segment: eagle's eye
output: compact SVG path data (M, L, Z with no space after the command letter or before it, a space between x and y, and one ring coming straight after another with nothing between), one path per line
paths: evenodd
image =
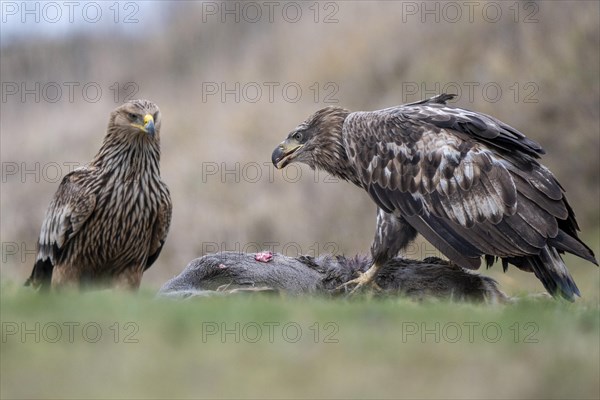
M303 137L302 133L298 132L294 134L293 138L297 141L301 142Z
M137 115L133 113L127 113L128 118L133 121L135 121L137 119Z
M159 114L158 110L157 112L153 114L153 117L155 124L158 120Z

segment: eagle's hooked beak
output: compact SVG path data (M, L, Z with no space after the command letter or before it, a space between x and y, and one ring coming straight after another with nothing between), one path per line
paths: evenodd
M144 117L144 128L147 133L152 136L156 135L155 134L155 128L153 116L147 113Z
M278 169L282 169L292 161L294 154L304 146L302 144L294 143L290 143L289 138L278 145L275 149L272 154L272 162L274 166Z
M133 126L146 133L151 136L155 136L155 130L154 119L152 115L150 114L146 114L143 119L143 125L138 124L136 123L132 123L131 126Z

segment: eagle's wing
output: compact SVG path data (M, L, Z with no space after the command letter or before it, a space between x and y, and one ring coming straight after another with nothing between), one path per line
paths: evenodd
M159 204L157 217L156 218L152 230L151 242L149 255L144 270L148 269L156 260L160 254L161 251L166 240L171 221L172 211L172 204L168 187L162 182L160 182Z
M577 228L561 187L550 171L534 160L543 152L540 146L516 130L490 116L447 106L442 103L422 102L373 112L359 112L350 114L344 123L343 134L348 154L355 167L360 182L380 208L387 212L399 214L428 240L453 261L465 267L479 268L481 254L508 258L539 254L548 242L559 237L565 245L556 249L569 251L588 259L594 254L574 236Z
M77 235L96 207L96 197L95 193L99 188L99 181L95 179L93 170L86 168L78 168L64 177L47 210L39 237L37 258L31 276L25 284L42 285L49 285L54 266L60 263L61 257L65 248L73 237Z

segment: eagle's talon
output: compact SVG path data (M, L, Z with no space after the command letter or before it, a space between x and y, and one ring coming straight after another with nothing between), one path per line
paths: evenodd
M381 287L376 283L376 276L378 268L375 264L364 273L358 272L359 276L356 278L342 284L334 289L334 293L347 293L351 296L352 296L365 291L369 289L374 292L378 292L382 291ZM349 293L348 293L348 289L351 289Z

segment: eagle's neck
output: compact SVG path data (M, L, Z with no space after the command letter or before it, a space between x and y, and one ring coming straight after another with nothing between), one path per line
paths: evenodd
M323 170L337 178L352 182L358 186L361 186L357 178L356 171L348 156L343 135L343 127L344 121L349 112L345 110L340 110L340 113L334 118L329 118L326 125L322 127L322 132L318 137L318 144L313 151L313 157L314 167Z
M136 133L126 135L120 134L114 135L108 134L105 139L99 151L89 166L95 167L108 174L120 176L125 179L146 175L153 176L160 176L160 150L158 138L150 138Z

